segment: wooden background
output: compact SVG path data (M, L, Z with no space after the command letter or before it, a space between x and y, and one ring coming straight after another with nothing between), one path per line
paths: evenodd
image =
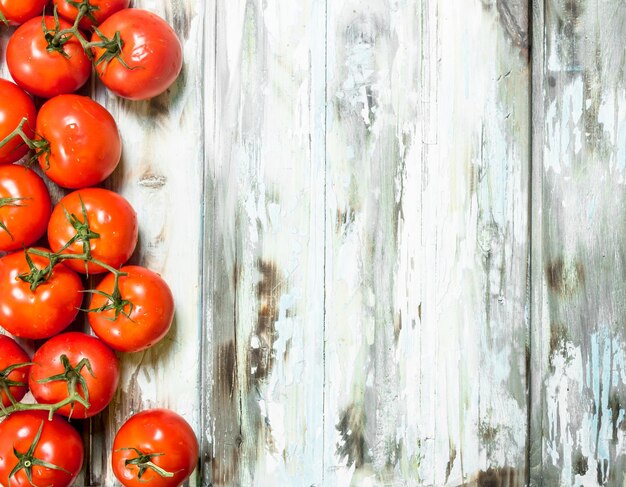
M131 413L151 406L173 407L195 427L203 447L200 467L189 485L206 487L619 486L626 485L626 8L623 0L136 0L132 3L168 18L184 42L186 63L182 76L170 92L145 104L121 101L94 84L86 90L114 113L125 140L123 164L107 185L126 196L140 213L140 248L133 259L163 274L173 288L178 306L174 331L152 351L123 357L123 383L111 409L84 426L89 459L79 485L115 486L108 459L114 431Z

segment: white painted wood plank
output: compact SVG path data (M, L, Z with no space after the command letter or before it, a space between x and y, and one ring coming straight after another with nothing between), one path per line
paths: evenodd
M325 433L325 485L459 485L464 484L522 486L526 475L526 300L528 245L529 98L526 10L521 2L452 2L431 0L373 1L342 0L328 4L328 80L327 273Z
M217 3L215 18L215 112L208 156L210 174L207 184L207 263L208 320L206 377L211 380L204 428L209 463L204 480L214 486L321 485L323 451L322 434L323 367L324 151L324 2L309 0L301 2L239 0Z
M146 102L129 102L109 94L99 83L94 92L95 98L110 110L118 124L123 140L123 161L106 185L126 197L138 213L140 242L132 261L160 273L172 289L175 298L176 314L172 330L162 342L145 352L123 355L121 380L119 392L100 423L92 423L93 444L88 477L91 484L114 485L115 480L110 467L110 450L116 430L131 414L150 407L165 407L176 410L199 432L201 407L199 394L201 309L200 272L203 214L203 79L204 3L196 0L165 2L158 0L134 0L134 7L147 9L163 17L173 26L183 43L185 61L183 71L175 85L163 95ZM200 485L196 478L189 485Z
M548 0L537 5L545 15L541 25L544 39L536 67L537 88L534 107L538 117L535 141L537 170L533 208L535 261L533 279L533 354L537 361L534 397L541 402L534 414L533 485L586 486L604 485L621 486L626 482L626 467L624 410L626 402L626 339L624 328L626 309L624 222L626 167L626 85L623 74L624 54L623 38L626 32L626 6L620 2Z

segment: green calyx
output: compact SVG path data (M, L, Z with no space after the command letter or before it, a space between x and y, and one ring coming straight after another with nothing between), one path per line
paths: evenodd
M136 448L131 447L129 448L123 448L116 450L117 452L122 451L134 451L138 456L134 458L125 460L125 466L135 466L139 469L137 477L140 481L147 470L151 470L155 472L160 476L166 478L172 478L174 474L163 469L152 462L152 458L164 456L164 453L145 453Z
M31 487L40 487L33 483L32 472L32 468L35 466L61 471L71 476L71 472L63 468L37 458L34 456L35 450L39 443L44 425L43 420L35 437L28 450L23 453L20 452L13 446L13 452L18 461L18 462L9 474L9 480L19 473L23 469Z
M41 269L36 266L31 258L30 253L41 255L34 249L24 251L25 258L29 267L29 272L18 275L18 278L24 282L30 284L30 290L33 292L41 285L48 281L52 275L54 266L58 263L59 258L56 254L50 253L45 253L49 260L49 262L47 266Z
M81 373L84 367L88 372L94 378L95 376L88 359L84 358L78 362L77 366L72 366L67 356L63 354L60 358L62 364L64 368L63 372L44 379L38 380L37 383L47 383L59 381L63 381L67 383L68 397L63 401L55 405L55 411L68 404L73 408L75 403L79 403L87 409L90 407L89 398L89 390L85 379Z
M107 300L101 307L83 310L88 313L101 313L114 310L114 317L108 319L111 321L116 321L119 317L121 315L132 321L131 315L135 305L129 300L123 299L119 287L119 278L127 274L119 272L114 275L114 288L111 294L105 292L100 290L92 290L86 291L92 294L96 294L105 297Z
M24 382L11 380L9 377L14 371L34 364L31 361L26 363L22 363L14 364L0 371L0 398L4 393L13 406L17 403L10 389L13 387L26 387L29 385ZM6 409L0 400L0 411L6 412Z
M100 37L100 41L92 43L92 47L102 48L104 50L98 59L95 60L95 66L97 67L103 64L103 70L113 59L117 59L125 68L131 70L137 69L137 67L130 67L121 56L124 44L119 31L116 31L112 39L108 39L97 27L93 27L96 33Z
M89 19L94 23L98 22L93 14L93 13L101 8L97 6L93 5L87 0L78 1L72 0L66 0L66 2L75 8L78 12L77 18L79 18L78 24L83 17L87 17Z
M64 207L63 210L66 218L76 232L75 235L58 251L60 252L64 251L76 242L82 243L83 249L83 255L86 256L86 260L91 260L91 249L90 240L100 238L99 234L92 231L89 225L87 211L82 199L79 195L82 215L82 221L74 214L70 214Z
M53 15L54 19L54 27L51 29L47 27L45 13L42 17L42 28L45 40L48 43L46 48L48 52L57 52L66 58L71 57L64 51L64 45L75 35L71 28L63 30L61 29L56 6L55 6Z

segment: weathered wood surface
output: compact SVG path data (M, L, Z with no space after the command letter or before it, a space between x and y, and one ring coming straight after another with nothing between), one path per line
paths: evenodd
M145 353L124 357L122 386L110 411L85 425L89 459L79 485L115 486L108 458L114 430L134 411L151 406L171 407L187 417L202 443L201 464L189 486L341 486L622 486L626 481L624 409L626 402L626 353L623 223L626 98L623 69L626 4L612 0L302 0L234 0L221 2L136 0L133 5L155 11L171 21L185 45L184 75L169 93L146 103L124 102L94 84L85 89L116 116L124 138L124 160L107 185L125 195L139 212L141 243L133 260L161 272L173 288L177 304L176 327L163 344Z
M538 39L535 66L536 89L534 95L536 154L533 217L533 375L533 403L538 406L533 412L532 485L600 485L621 486L626 483L626 469L624 409L626 405L626 339L625 332L626 304L624 222L626 214L624 182L626 137L624 63L624 36L626 32L626 6L623 2L546 0L537 10L536 28Z
M325 3L311 0L298 2L234 0L216 3L214 44L215 72L209 64L209 75L216 78L208 132L207 233L205 246L207 270L206 293L208 299L206 340L207 418L202 432L207 462L203 474L204 485L229 486L323 485L324 314L324 181Z
M328 3L328 56L327 275L325 452L327 485L523 485L526 474L526 332L525 307L528 241L529 85L527 9L513 2L371 1L346 0Z

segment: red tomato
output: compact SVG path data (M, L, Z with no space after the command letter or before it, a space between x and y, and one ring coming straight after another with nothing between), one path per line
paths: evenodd
M91 417L105 409L114 396L119 380L119 363L115 354L101 340L83 333L69 332L52 337L38 349L33 357L29 381L30 390L39 404L56 404L68 398L68 382L73 375L80 374L88 393L87 395L79 380L75 391L89 404L88 408L78 402L64 406L56 412L67 417L82 418ZM47 381L45 380L59 376L57 380ZM67 379L60 376L65 375Z
M82 302L83 283L76 273L62 265L55 266L50 277L33 291L31 285L17 277L30 272L30 268L23 250L0 258L0 295L2 299L0 307L0 326L15 336L32 339L43 339L59 333L71 323L77 315ZM33 265L40 270L46 268L50 262L47 258L31 254Z
M74 92L85 84L91 72L91 63L77 38L73 36L68 37L66 42L57 48L66 53L65 57L60 51L48 51L50 44L42 28L42 19L38 17L27 22L17 29L8 42L6 52L7 64L10 74L18 85L27 91L40 97L49 98L60 94ZM54 29L54 18L46 15L45 22L47 29ZM73 27L67 21L60 19L60 29L67 29Z
M157 274L145 268L137 266L127 266L120 270L128 275L119 278L119 287L120 295L118 299L113 298L114 284L115 279L113 274L109 274L100 284L91 298L89 309L94 310L101 309L101 312L90 312L88 316L90 324L95 334L112 348L122 352L137 352L150 347L162 339L170 329L174 314L174 302L172 293L166 282ZM100 292L112 297L109 299Z
M98 188L88 188L71 193L62 199L52 212L48 228L48 236L51 248L57 252L79 232L68 219L65 211L75 216L78 221L77 226L85 223L85 215L83 211L83 205L90 231L98 235L87 240L80 239L71 244L63 253L76 254L83 254L85 245L90 251L92 257L117 269L128 260L134 251L138 237L138 225L136 213L129 203L121 196L111 191ZM100 273L106 271L101 266L91 263L87 267L83 261L66 260L65 264L78 272Z
M19 25L35 17L39 17L43 14L44 8L47 4L49 0L0 0L0 19L2 15L12 25Z
M42 237L46 230L52 207L48 191L43 181L38 175L28 168L16 165L0 166L0 251L8 251L30 246Z
M141 412L133 416L121 427L114 440L112 462L113 471L118 480L126 487L141 487L148 485L155 487L177 487L182 485L193 472L198 461L199 446L194 432L188 423L178 414L166 409L154 409ZM173 474L170 478L162 475L145 463L151 462L166 473Z
M12 414L0 424L0 483L6 487L68 487L73 484L81 469L84 456L83 444L78 433L65 419L55 416L49 421L47 413L42 411L20 411ZM16 467L17 471L12 476L11 473ZM21 459L15 454L24 455Z
M79 5L85 5L85 11L89 13L83 17L79 25L83 30L89 30L94 24L98 25L116 12L129 7L130 0L78 0ZM78 14L78 9L66 0L54 0L54 5L57 7L59 15L69 21L73 24ZM89 6L94 7L96 8L89 8Z
M114 119L106 109L88 97L73 95L61 95L47 101L41 108L37 117L36 133L49 142L49 153L39 156L39 164L50 179L62 187L71 188L82 188L95 185L103 181L113 172L120 160L122 149L120 136Z
M14 400L19 402L24 396L28 390L28 378L30 366L24 366L20 367L21 364L30 363L30 358L26 352L11 338L4 335L0 335L0 396L2 405L6 407L13 404L6 392L7 388Z
M115 14L100 25L99 30L107 39L113 39L117 31L121 36L121 60L117 57L112 57L113 52L104 47L94 48L93 52L96 60L96 71L106 87L119 96L133 100L149 99L162 93L177 79L182 67L182 46L174 30L160 17L150 12L139 9L125 9ZM103 39L95 32L92 37L92 42L97 42Z
M0 79L0 142L10 135L19 125L23 118L28 118L28 123L24 125L23 129L26 135L31 139L33 138L33 130L36 117L36 109L33 100L19 87L13 83L4 79ZM6 164L15 162L25 156L29 149L18 135L0 149L0 164Z

